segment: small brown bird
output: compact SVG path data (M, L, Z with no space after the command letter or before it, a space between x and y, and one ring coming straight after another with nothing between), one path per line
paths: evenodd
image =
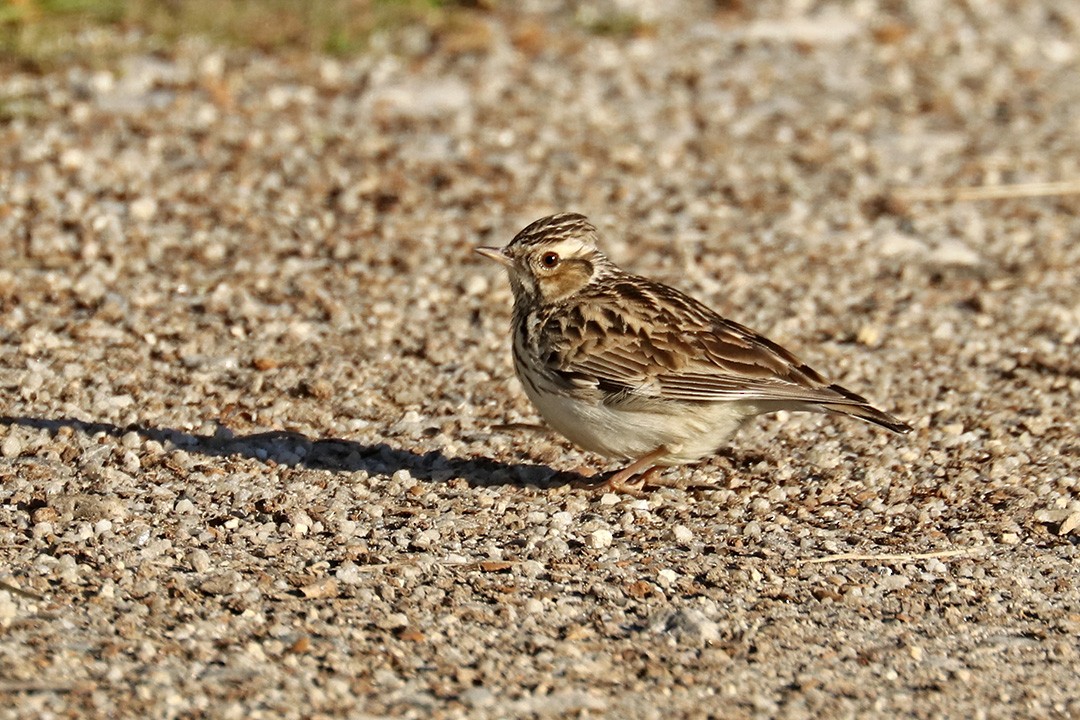
M597 230L582 214L564 213L543 218L525 227L505 248L479 247L477 252L507 267L514 298L512 333L514 368L532 402L549 425L583 449L632 463L606 481L610 488L626 492L638 492L628 481L640 473L640 489L659 468L697 462L719 450L745 421L755 415L783 410L827 412L849 415L903 434L912 430L906 423L872 406L865 398L826 380L784 348L748 328L724 318L706 306L672 287L622 271L597 249Z

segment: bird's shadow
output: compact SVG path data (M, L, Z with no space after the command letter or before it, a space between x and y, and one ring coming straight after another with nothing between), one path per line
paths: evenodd
M400 470L407 470L413 478L428 482L444 482L459 477L472 486L516 485L546 488L585 481L579 473L558 471L548 466L525 463L506 463L486 458L451 458L436 450L421 454L384 443L366 444L338 438L313 439L299 432L275 431L238 435L222 425L214 435L203 435L138 423L125 426L67 418L43 418L24 416L0 416L0 426L20 426L56 433L65 428L88 435L104 434L118 439L132 432L144 439L157 441L166 447L175 447L190 453L212 457L240 457L283 466L348 473L364 471L370 474L392 475Z

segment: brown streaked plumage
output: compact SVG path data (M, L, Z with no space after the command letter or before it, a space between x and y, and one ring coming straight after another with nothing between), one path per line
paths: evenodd
M744 326L724 318L700 302L671 287L622 271L597 249L597 230L582 214L564 213L539 219L521 231L505 248L478 248L478 252L507 266L514 295L513 350L515 368L532 402L550 425L581 447L611 457L634 461L607 483L622 490L627 480L642 471L645 478L659 467L695 462L717 451L747 418L784 409L847 414L904 434L912 428L873 406L864 398L827 380L784 348Z

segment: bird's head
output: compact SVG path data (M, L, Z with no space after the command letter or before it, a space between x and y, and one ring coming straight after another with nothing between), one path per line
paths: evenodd
M478 247L477 252L506 266L516 302L534 302L544 305L557 303L572 296L615 266L596 248L597 235L596 228L582 215L575 213L561 213L539 219L520 231L509 244L502 248Z

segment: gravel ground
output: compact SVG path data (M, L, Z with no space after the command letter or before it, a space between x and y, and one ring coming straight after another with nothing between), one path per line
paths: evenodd
M489 11L470 31L442 37L411 30L355 59L274 56L184 39L173 53L145 53L129 38L96 31L79 42L117 52L115 62L4 76L0 84L0 671L1 717L760 717L1080 717L1080 457L1076 413L1080 390L1080 195L924 200L902 190L1080 180L1080 7L1074 2L663 3L661 11L626 1L571 12L536 1L536 12ZM812 365L914 424L904 438L843 418L771 416L745 428L728 454L667 476L684 484L638 499L584 490L580 476L615 469L543 431L512 373L508 347L509 287L471 247L503 243L533 218L563 209L584 212L600 226L607 252L624 267L676 284L795 350ZM637 32L590 32L582 26L645 12Z

